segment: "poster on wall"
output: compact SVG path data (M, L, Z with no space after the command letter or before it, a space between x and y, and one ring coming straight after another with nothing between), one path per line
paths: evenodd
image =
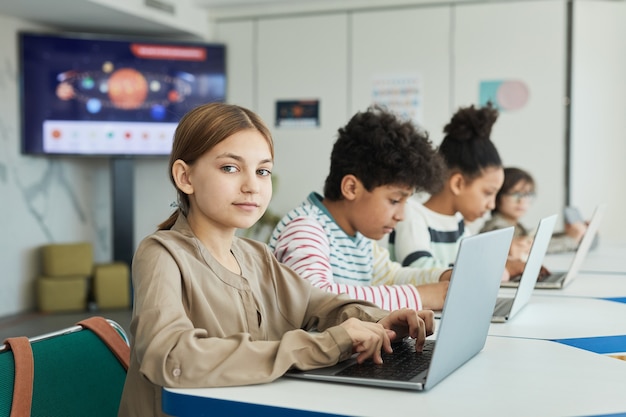
M520 80L486 80L480 81L479 88L479 102L482 107L490 101L498 110L505 111L521 110L527 104L529 97L529 89L526 83Z
M303 128L311 128L320 126L319 108L319 100L278 100L276 103L276 117L275 126L278 128L290 127Z
M406 74L402 75L382 75L373 77L372 82L372 104L378 105L385 108L406 120L410 120L417 125L421 125L423 121L422 110L422 92L421 77L416 74Z

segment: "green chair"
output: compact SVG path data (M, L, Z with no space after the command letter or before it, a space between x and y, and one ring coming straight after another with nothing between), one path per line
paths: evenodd
M0 348L0 417L20 417L24 416L47 417L116 417L128 366L130 355L128 340L124 331L116 322L99 317L92 317L78 323L76 326L29 339L24 337L10 338Z

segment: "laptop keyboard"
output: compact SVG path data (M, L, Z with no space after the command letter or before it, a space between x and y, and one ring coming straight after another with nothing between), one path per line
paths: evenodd
M540 276L538 280L540 282L556 282L562 279L562 277L566 275L565 271L564 273L555 273L547 275Z
M506 316L510 312L512 303L513 303L513 299L511 298L499 298L496 300L496 304L494 309L494 313L493 315L497 317L501 317Z
M542 272L540 272L538 276L538 282L555 282L561 279L566 273L567 272L557 273L551 273L547 274ZM510 277L509 281L514 282L518 282L521 280L522 274Z
M344 369L336 375L340 376L362 378L368 378L391 380L408 381L423 371L428 369L431 360L435 342L434 340L427 340L421 353L415 352L415 343L414 339L410 339L393 346L394 352L390 354L386 353L382 353L383 365L374 364L371 360L361 364L354 364Z

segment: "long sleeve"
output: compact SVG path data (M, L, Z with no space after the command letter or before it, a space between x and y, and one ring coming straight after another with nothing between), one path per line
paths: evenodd
M149 245L137 253L139 259L134 268L137 313L132 323L135 351L141 365L141 373L156 384L166 386L221 386L267 382L280 376L293 365L303 368L319 367L333 364L350 353L351 343L343 329L335 326L347 317L340 308L354 301L345 298L325 297L315 294L297 276L277 263L268 265L262 276L277 276L276 283L268 279L262 286L247 279L237 283L222 278L211 283L214 295L209 295L205 306L195 306L203 300L194 300L198 295L207 296L203 283L193 282L180 274L178 264L183 260L170 257L157 246ZM268 253L267 259L256 259L266 265L272 256ZM315 334L305 331L314 328L323 331ZM240 296L242 303L233 303ZM192 314L184 308L188 304ZM271 284L270 291L263 286ZM293 300L298 300L298 305L293 305Z
M415 285L396 271L390 272L388 263L377 269L370 253L355 253L351 257L346 253L342 253L342 245L338 244L331 247L331 242L327 233L319 222L309 217L297 217L286 223L273 243L274 253L278 260L291 268L314 286L328 292L336 294L344 293L355 299L369 301L388 311L405 307L421 309L421 300ZM394 282L395 277L405 280L402 282ZM348 247L350 242L343 246Z
M135 302L131 330L131 361L120 409L120 416L160 415L160 387L205 387L243 385L268 382L281 376L292 367L306 369L331 365L351 356L352 343L346 331L339 324L350 316L369 321L377 321L388 313L371 304L329 294L312 287L288 268L277 261L264 244L242 240L231 249L242 269L242 275L234 274L221 266L197 240L172 238L163 233L144 240L137 250L133 263L133 278Z
M399 284L405 284L418 285L438 282L441 275L447 268L426 268L404 267L398 263L391 261L387 250L374 243L373 247L374 263L373 283L377 283L382 284L392 282Z

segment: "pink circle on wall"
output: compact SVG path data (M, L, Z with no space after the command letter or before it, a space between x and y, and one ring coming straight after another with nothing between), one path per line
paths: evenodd
M496 97L496 101L501 108L507 110L516 110L525 106L529 97L529 92L528 88L524 82L515 80L511 80L507 81L503 81L497 90Z

